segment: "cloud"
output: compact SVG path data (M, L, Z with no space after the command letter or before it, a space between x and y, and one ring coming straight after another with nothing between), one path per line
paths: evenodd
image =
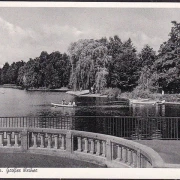
M1 66L6 62L7 62L11 63L15 61L19 61L24 58L31 57L32 49L30 46L35 43L38 36L35 31L34 31L31 29L24 29L18 26L11 23L0 17L0 37L1 41L0 48L0 66Z
M5 20L0 17L0 29L2 33L1 32L1 36L3 35L6 40L10 40L11 42L15 42L16 40L17 44L19 42L27 39L27 40L31 39L35 40L36 38L36 33L31 29L23 29L20 27L8 22L8 21ZM6 41L3 42L6 43Z
M78 37L79 35L83 34L83 32L75 27L72 27L68 25L61 26L59 25L54 24L56 25L50 25L52 26L46 25L45 24L42 28L42 34L43 32L46 36L50 36L55 35L60 37L64 37L65 35L76 36Z
M157 36L149 37L151 36L149 36L145 33L141 31L131 32L133 31L126 31L128 32L123 31L118 34L120 38L121 38L123 42L124 41L128 40L128 38L131 38L133 45L138 49L136 50L141 51L142 48L147 44L151 46L156 52L159 49L160 45L163 41L163 39Z
M45 25L41 26L40 28L35 30L35 28L34 27L30 28L23 28L14 24L11 23L0 17L0 37L1 41L0 48L0 66L1 66L6 62L13 63L11 62L23 60L26 61L30 58L38 57L42 50L43 51L48 51L48 53L58 50L62 52L66 50L71 41L77 41L83 33L82 31L75 27L72 27L67 25L63 26L57 25L51 25L53 26Z

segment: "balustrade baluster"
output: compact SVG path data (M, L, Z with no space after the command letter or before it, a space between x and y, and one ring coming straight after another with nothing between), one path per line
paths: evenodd
M96 140L97 144L97 148L96 155L100 155L100 141L98 140Z
M78 141L78 147L77 151L81 152L82 150L82 141L81 137L77 137Z
M122 160L122 149L119 144L118 146L117 144L117 159L115 160L120 161Z
M16 147L20 146L18 144L19 137L17 136L19 136L19 132L14 132L15 143L14 146Z
M37 133L33 133L33 147L36 148L37 148L37 136L38 134Z
M48 134L48 144L47 148L52 148L52 134Z
M146 168L147 164L147 160L146 159L142 154L141 159L141 166L142 168Z
M137 151L137 168L140 168L141 166L141 153L139 148Z
M10 147L11 147L11 132L7 132L7 146Z
M0 132L0 146L3 146L4 133L5 132Z
M90 147L90 153L93 154L94 154L95 145L94 144L94 139L90 139L91 144Z
M133 157L132 163L132 167L137 167L137 155L135 151L132 151L132 159Z
M59 145L58 141L59 135L58 134L54 134L54 142L55 140L54 148L57 149L59 148Z
M127 163L127 148L126 147L122 147L122 152L123 162L126 163Z
M86 138L84 138L85 144L84 152L87 153L88 151L88 139Z
M102 156L105 157L106 155L106 142L104 141L102 141Z
M128 163L131 167L131 165L133 161L133 157L132 154L133 156L132 151L133 150L129 149L127 150L128 154L128 158L127 156L128 160Z
M43 148L45 147L45 134L44 133L40 133L40 137L41 141L40 147Z
M141 154L140 158L141 164L141 168L144 168L144 158Z
M65 150L65 135L62 134L61 137L61 148L59 149Z

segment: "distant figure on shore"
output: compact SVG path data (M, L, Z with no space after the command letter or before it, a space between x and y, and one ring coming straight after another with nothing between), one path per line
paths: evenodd
M72 104L73 106L76 105L74 100Z
M68 105L72 105L72 104L71 100L68 104Z
M162 95L164 95L164 91L162 89Z
M93 88L94 90L93 85L90 89L90 93L93 94Z

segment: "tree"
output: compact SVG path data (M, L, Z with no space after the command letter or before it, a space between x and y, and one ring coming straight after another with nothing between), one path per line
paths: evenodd
M2 84L6 84L9 83L9 78L7 74L8 70L10 66L8 62L6 62L3 67L1 71L1 80Z
M59 88L63 86L67 86L69 82L70 72L70 63L69 58L65 53L63 54L57 51L53 52L50 54L44 51L42 52L41 52L40 56L34 59L30 59L27 63L23 64L25 65L19 69L18 76L18 83L23 86L27 88L32 87L38 88L41 87L55 88Z
M139 76L138 73L139 70L137 54L136 55L136 50L133 45L131 39L129 39L123 43L121 41L118 37L114 37L114 39L111 39L110 42L110 52L112 55L112 59L111 63L109 67L109 71L111 71L111 79L109 82L109 86L121 88L120 89L123 91L130 91L135 87L137 86L137 81Z
M115 66L117 65L117 61L119 61L117 59L119 55L123 52L122 46L123 44L120 38L116 35L114 37L110 37L109 40L108 47L107 45L108 49L108 53L111 58L111 61L109 61L108 66L108 73L107 86L109 87L113 87L115 86L116 88L115 82L116 76L119 76L116 74L116 70Z
M149 45L145 45L143 49L141 51L138 56L139 56L139 66L142 67L148 66L146 67L150 68L152 66L156 59L156 53Z
M18 61L20 62L13 62L9 67L6 73L6 74L8 78L8 83L13 84L18 84L18 80L17 82L18 76L18 72L20 68L21 67L25 64L24 63L23 61Z
M155 60L155 68L157 69L158 77L158 81L159 87L161 87L164 91L169 92L174 92L172 93L180 92L180 24L175 21L172 21L173 27L171 28L171 32L170 32L168 41L164 42L160 47L158 57L156 62Z
M149 45L145 45L143 49L141 51L138 56L140 56L139 57L140 77L138 81L138 85L140 89L146 90L146 89L150 90L150 89L154 91L155 89L153 87L155 84L154 80L152 80L156 77L155 74L152 76L153 73L157 72L153 69L153 65L156 59L156 54L154 50ZM153 79L151 78L153 77Z
M99 82L102 82L101 78L103 78L103 81L107 81L107 79L104 72L106 72L107 65L110 58L108 55L108 50L106 46L107 42L105 38L103 38L99 40L95 40L91 39L89 40L85 39L71 44L68 50L69 51L71 64L72 66L70 83L74 90L86 89L90 89L94 84L95 88L99 91L101 88L101 90L105 88L104 86L107 82L101 83ZM99 87L99 86L103 86L104 87Z

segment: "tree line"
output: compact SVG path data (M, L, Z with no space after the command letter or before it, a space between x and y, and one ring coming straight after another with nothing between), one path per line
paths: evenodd
M59 88L65 86L67 86L69 82L70 72L71 67L68 55L66 53L62 54L61 53L57 51L50 54L46 53L48 52L42 51L44 52L41 52L40 56L34 59L30 58L28 62L21 61L19 62L13 62L10 66L7 62L5 64L1 70L1 84L15 84L21 86L25 88L37 88L41 87L52 88Z
M45 51L41 52L40 56L34 59L30 58L28 62L21 61L17 62L14 62L10 65L6 62L0 70L0 84L15 84L27 88L33 87L37 88L42 87L53 88L68 87L75 90L88 89L92 89L99 93L100 93L106 88L118 88L122 91L132 91L133 89L144 90L149 90L153 92L156 92L160 90L171 93L176 93L180 91L180 24L175 21L172 21L172 27L167 41L161 44L157 53L149 45L145 45L139 53L137 51L130 37L127 41L122 42L119 36L110 37L108 38L104 37L100 39L82 39L75 42L71 43L68 49L68 53L60 53L59 51L53 52L49 54Z

